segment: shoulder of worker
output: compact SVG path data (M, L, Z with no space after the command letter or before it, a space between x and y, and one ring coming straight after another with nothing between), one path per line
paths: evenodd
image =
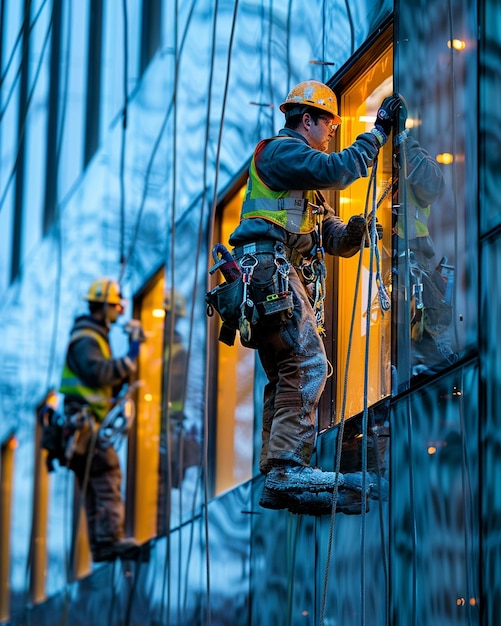
M83 315L76 318L70 333L70 343L73 344L82 341L98 342L97 336L102 337L107 342L109 342L109 330L107 326L94 318L90 315Z
M261 140L256 147L255 154L255 158L269 158L278 151L287 153L288 155L292 152L306 150L312 150L306 139L299 133L291 129L286 128L282 128L277 135Z
M338 152L323 152L311 147L301 135L289 129L283 129L276 138L267 142L255 156L255 167L262 180L272 189L326 189L330 188L343 189L360 177L368 176L368 171L379 151L379 144L376 137L371 133L361 133L351 145Z

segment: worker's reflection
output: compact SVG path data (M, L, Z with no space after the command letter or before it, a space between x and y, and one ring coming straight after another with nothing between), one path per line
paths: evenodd
M164 394L166 394L166 407L161 424L159 470L158 501L157 530L159 535L166 534L169 529L170 507L170 488L181 488L186 468L200 463L200 445L197 431L194 426L187 430L185 424L185 410L186 380L188 364L188 355L177 323L186 316L186 301L178 291L168 293L164 305L165 311L166 347L164 355Z

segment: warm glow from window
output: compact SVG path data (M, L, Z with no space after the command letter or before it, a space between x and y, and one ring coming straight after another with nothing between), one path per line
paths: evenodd
M335 421L339 421L344 398L346 398L345 417L349 417L363 410L365 384L367 380L368 405L374 404L391 393L390 367L391 355L391 311L382 312L378 304L378 291L376 281L375 265L371 268L370 253L367 249L363 254L363 266L356 291L359 256L339 259L339 277L329 279L329 285L336 285L338 291L337 304L337 318L340 322L337 332L336 379L336 412ZM394 92L392 69L393 65L391 44L341 95L341 115L343 122L340 127L340 148L350 145L358 134L371 131L381 101ZM352 215L364 213L366 202L369 178L361 178L339 193L339 215L346 222ZM392 152L391 141L379 153L376 186L378 190L383 190L392 176ZM377 212L378 221L383 225L385 250L391 250L392 215L391 208L391 194L387 194ZM383 245L379 242L381 265L380 269L387 292L391 289L391 257L383 253ZM345 376L347 367L348 384L345 389ZM371 284L371 303L367 301ZM349 329L353 318L354 322L353 332ZM368 333L369 337L368 352L366 348ZM367 359L367 367L365 371L364 364ZM367 325L368 314L371 319ZM354 319L352 313L355 306Z
M157 308L152 310L152 315L154 318L158 318L160 319L165 317L165 311L166 310Z
M435 454L437 452L437 448L434 446L429 446L427 450L428 454L431 455Z
M466 48L466 42L462 40L458 39L452 39L454 40L449 40L447 44L449 49L454 48L452 49L458 50L462 50Z
M436 161L441 164L447 165L452 164L454 160L454 156L450 153L441 153L436 156Z

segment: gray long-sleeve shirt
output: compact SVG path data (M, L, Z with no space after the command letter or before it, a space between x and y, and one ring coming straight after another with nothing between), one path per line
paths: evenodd
M290 138L290 140L272 140L258 146L255 155L255 165L258 174L265 184L274 191L291 190L318 190L331 189L342 190L359 178L368 176L369 169L379 150L379 142L372 133L364 133L358 136L353 144L341 151L328 154L312 148L303 136L291 129L283 128L277 136ZM314 234L291 234L281 227L262 218L242 219L240 224L230 236L229 243L233 246L263 239L271 239L280 241L306 255L311 251L315 243ZM343 240L346 226L341 219L333 215L329 215L323 219L323 245L327 253L342 256L352 256L359 250L359 246L349 245Z

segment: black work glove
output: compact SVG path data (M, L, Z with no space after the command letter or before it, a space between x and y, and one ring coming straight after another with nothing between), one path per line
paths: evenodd
M375 128L379 130L388 137L391 132L393 123L399 118L400 112L401 109L405 108L405 114L404 123L407 116L407 109L403 104L401 97L396 92L393 95L385 98L382 102L378 110L376 119L374 123Z
M353 215L349 220L346 226L344 237L346 238L347 243L353 247L360 247L361 242L363 237L366 233L366 219L361 215Z
M361 215L355 215L350 218L346 226L345 235L347 243L353 247L360 247L362 239L366 235L367 229L370 225L370 217L368 221ZM376 229L379 240L383 237L383 226L376 220ZM366 237L364 246L369 247L369 241Z

